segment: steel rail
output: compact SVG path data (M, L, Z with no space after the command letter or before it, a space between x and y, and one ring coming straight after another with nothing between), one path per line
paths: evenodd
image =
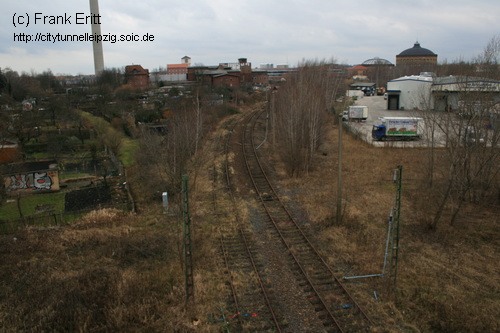
M338 287L340 287L341 291L350 301L359 312L368 327L372 325L371 321L333 272L329 266L324 260L314 247L278 196L267 175L261 163L256 151L253 133L259 117L265 111L256 111L251 116L252 125L243 131L243 141L242 148L246 166L253 185L267 213L283 243L287 248L295 263L303 275L307 283L314 292L316 296L332 321L341 332L343 332L342 324L338 322L336 316L331 312L329 307L323 299L300 261L294 253L292 247L287 240L276 220L269 208L269 202L276 202L299 233L309 250L313 253L323 266L322 268L327 270L330 276ZM258 185L255 179L256 173L260 173L259 178L265 179L266 185L272 193L262 193L262 187ZM252 170L249 159L253 158L257 166L257 170ZM247 146L251 147L249 152L245 151Z
M231 179L229 165L229 147L231 138L236 128L237 122L233 122L228 130L229 131L224 144L224 150L225 158L224 169L226 178L225 180L230 198L231 199L234 215L238 226L237 230L239 235L243 241L244 247L254 273L257 279L258 284L271 318L272 323L277 333L283 332L282 328L277 317L270 300L261 275L257 267L255 259L251 252L249 242L242 229L242 224L240 215L236 207L236 201L231 185ZM239 305L237 294L232 277L230 283L234 301L238 312L241 312ZM223 250L225 263L226 263L226 267L230 272L229 261L227 255L227 251ZM238 321L241 326L242 323L239 315L238 317ZM224 247L223 239L221 239L222 245Z

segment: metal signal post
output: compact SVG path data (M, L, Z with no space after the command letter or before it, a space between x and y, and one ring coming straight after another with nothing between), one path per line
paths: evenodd
M392 221L391 244L392 253L391 258L391 272L393 280L393 288L396 292L396 288L398 265L399 243L400 227L401 203L402 181L402 167L400 164L395 171L394 176L394 181L396 184L396 191L395 204L393 208Z
M340 113L338 121L339 121L338 128L338 169L337 192L337 200L336 217L336 221L337 225L340 225L342 218L342 129L343 125L342 120L342 113Z
M183 220L183 227L184 235L183 239L184 255L185 282L186 300L186 304L194 299L194 285L193 272L192 253L191 230L191 219L189 209L188 182L188 176L183 174L182 179Z

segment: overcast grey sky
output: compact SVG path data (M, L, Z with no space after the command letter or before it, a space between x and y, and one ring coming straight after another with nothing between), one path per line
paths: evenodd
M362 1L342 0L189 0L185 1L159 0L99 0L101 31L103 35L138 35L141 39L145 34L154 35L154 41L103 43L105 67L121 67L131 64L140 64L151 70L173 63L179 63L182 56L189 55L193 64L215 65L221 62L237 62L237 58L246 57L254 68L264 63L295 65L305 59L334 59L339 63L355 65L374 57L384 58L394 63L396 54L410 47L418 40L422 46L438 54L438 61L470 60L481 53L490 40L500 33L500 0L366 0ZM0 68L8 67L19 72L40 72L49 69L55 74L93 74L92 42L79 41L37 42L22 42L22 34L31 34L33 40L38 32L46 38L47 34L90 34L90 25L82 24L90 13L88 0L19 0L2 2L0 38ZM66 23L51 21L56 16L66 16ZM31 23L26 27L27 15Z

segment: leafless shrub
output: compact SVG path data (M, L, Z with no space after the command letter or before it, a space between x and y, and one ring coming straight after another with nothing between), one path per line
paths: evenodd
M296 74L288 77L286 83L281 86L273 102L274 110L270 111L275 132L275 146L284 162L289 175L296 176L303 172L308 172L311 167L311 158L323 140L325 119L337 94L339 87L340 78L331 72L332 64L324 62L310 62L302 65Z
M434 195L438 203L434 217L429 227L436 229L446 209L451 208L450 224L454 224L465 202L480 202L489 201L495 203L498 193L499 170L498 165L500 157L498 148L500 137L498 122L498 100L490 87L497 85L499 80L498 59L500 52L499 36L496 36L488 45L483 54L475 59L473 63L454 66L454 74L444 86L447 90L441 91L433 87L433 94L441 98L434 103L447 103L446 111L434 111L430 101L422 96L423 104L428 106L423 114L427 131L425 136L430 147L427 164L428 186L434 189ZM435 149L440 145L445 147L440 149L441 169L436 167L437 154ZM447 89L453 89L453 94L449 93Z
M186 165L197 149L198 134L200 123L191 121L195 119L200 109L177 111L172 117L168 119L168 126L167 133L161 134L146 130L143 131L139 147L136 158L137 162L137 167L133 174L134 187L144 200L149 200L154 197L160 198L161 193L166 191L173 194L179 191L182 174L186 171Z

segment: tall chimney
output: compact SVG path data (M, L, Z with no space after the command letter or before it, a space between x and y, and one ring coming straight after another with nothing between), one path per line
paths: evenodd
M97 76L102 73L104 69L103 50L102 46L102 42L97 42L95 39L93 42L93 55L94 61L95 75ZM89 0L90 8L91 15L99 15L98 0ZM100 35L101 31L100 24L94 24L94 19L91 27L91 31L93 35Z

